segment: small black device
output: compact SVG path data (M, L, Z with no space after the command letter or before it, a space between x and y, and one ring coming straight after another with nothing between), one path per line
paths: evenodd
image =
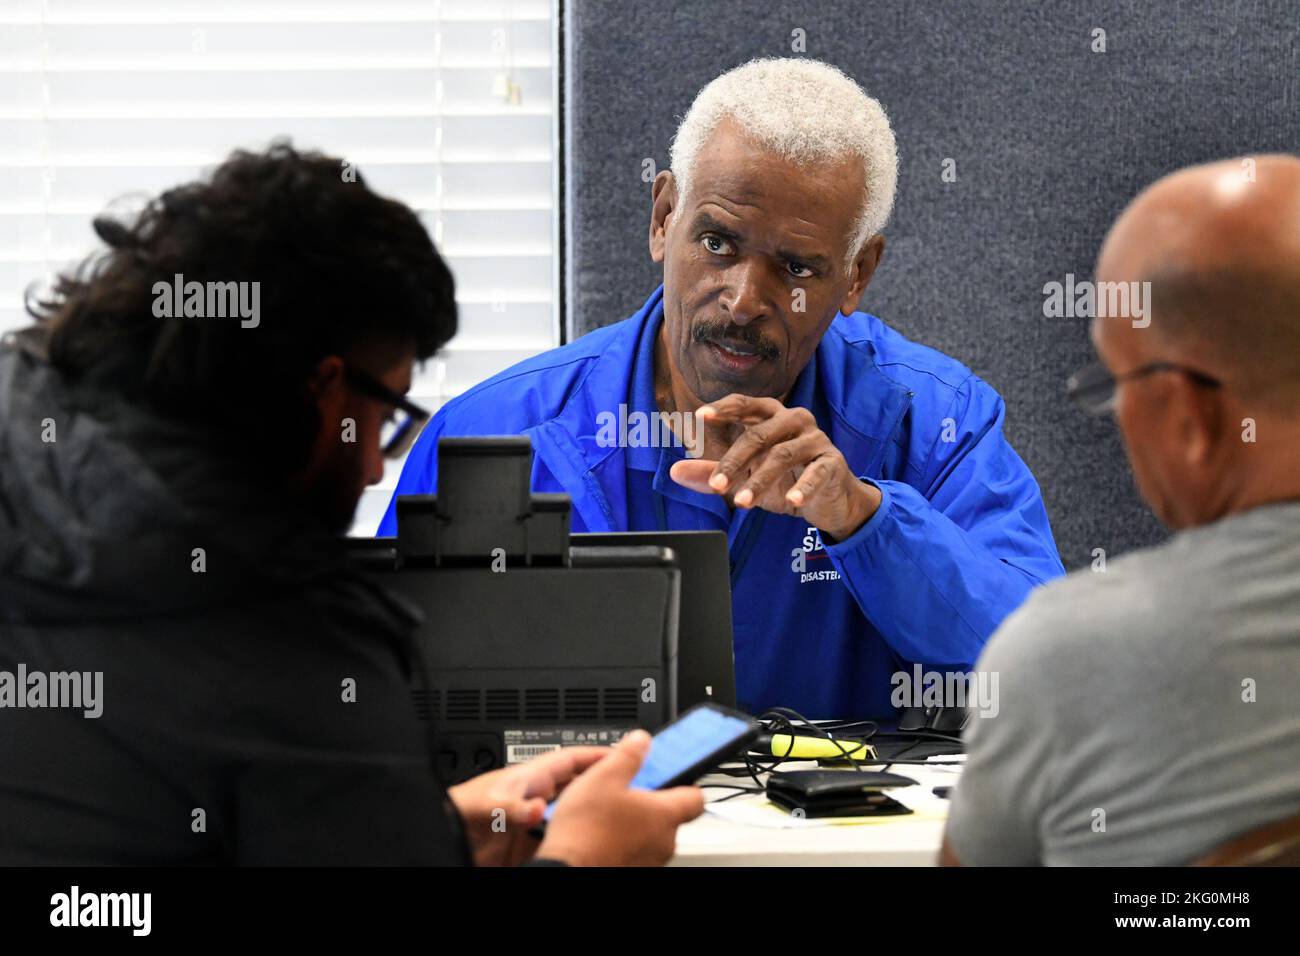
M908 777L886 772L843 770L812 770L773 773L767 783L767 796L771 802L791 812L810 818L908 814L912 811L885 793L887 788L914 785L915 781Z
M583 533L571 535L570 540L572 547L609 547L650 546L670 549L677 558L681 572L678 643L677 701L683 711L698 703L711 702L727 707L736 707L736 699L729 555L726 534L720 531L670 531L665 532Z

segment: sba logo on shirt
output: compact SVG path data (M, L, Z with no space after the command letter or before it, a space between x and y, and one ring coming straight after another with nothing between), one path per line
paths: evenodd
M800 546L791 551L791 571L799 575L801 584L813 581L830 581L839 579L839 572L832 568L810 571L807 566L809 561L828 560L818 529L814 527L807 527Z

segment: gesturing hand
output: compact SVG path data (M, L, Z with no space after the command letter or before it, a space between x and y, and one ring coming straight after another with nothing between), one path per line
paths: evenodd
M775 399L733 394L700 409L697 414L704 425L731 424L745 426L720 460L688 459L674 463L670 475L676 482L695 491L729 496L735 506L803 516L809 523L839 541L848 537L872 516L882 500L878 489L858 478L826 434L820 430L812 413L802 407L788 408Z

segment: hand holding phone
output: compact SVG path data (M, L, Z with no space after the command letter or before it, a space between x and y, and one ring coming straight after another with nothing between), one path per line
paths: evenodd
M667 862L674 852L676 828L703 813L703 796L698 789L682 785L690 782L755 739L761 727L749 716L706 702L691 709L650 739L642 730L625 737L610 754L580 775L546 811L547 827L537 857L600 865L649 865Z
M641 768L650 746L650 736L643 731L634 731L612 748L610 753L573 780L548 810L550 818L536 852L537 858L562 861L572 865L616 866L621 865L651 866L666 863L674 853L677 827L703 813L703 796L699 789L687 786L654 791L630 788L629 784Z
M682 714L655 734L641 767L629 784L632 789L656 790L691 783L713 767L734 754L757 737L761 728L754 719L742 713L710 703L701 703ZM553 802L547 809L545 819L549 820L555 806Z
M710 703L701 703L684 713L653 736L650 750L641 769L629 785L634 788L657 789L690 783L755 740L761 729L759 724L750 716Z

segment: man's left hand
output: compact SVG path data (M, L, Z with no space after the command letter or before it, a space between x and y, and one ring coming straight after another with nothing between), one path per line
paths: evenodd
M729 495L736 508L756 507L781 514L798 515L836 540L844 540L860 528L875 512L882 500L879 489L857 478L842 455L820 428L811 412L801 407L788 408L774 398L754 397L734 393L697 411L702 425L743 425L743 430L720 460L688 459L675 463L669 475L678 483L697 492Z
M529 831L542 821L547 803L556 798L568 783L611 752L608 747L567 747L520 764L485 773L450 788L448 793L461 817L477 866L518 865L528 861L534 854L540 841Z

